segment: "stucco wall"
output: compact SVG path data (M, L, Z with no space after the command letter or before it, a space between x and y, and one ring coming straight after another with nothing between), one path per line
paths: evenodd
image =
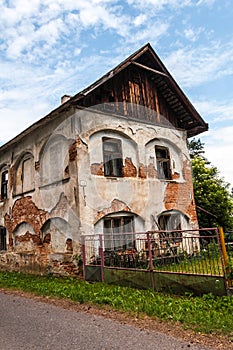
M132 120L127 120L122 116L116 116L90 110L71 109L65 113L53 117L46 124L28 134L19 142L11 144L0 153L0 169L9 169L8 198L0 201L0 226L7 228L7 252L0 252L0 267L42 273L51 272L64 274L79 273L78 263L80 252L81 234L92 234L103 231L103 218L114 213L128 213L135 217L135 231L144 231L156 229L159 215L167 210L177 210L185 216L184 229L198 227L193 197L191 170L186 142L186 135L184 131L165 126L149 124ZM104 136L119 139L122 145L123 177L105 177L104 172L102 140ZM170 180L158 179L158 174L155 153L155 144L169 148L172 178ZM29 164L33 167L28 171ZM33 184L29 183L32 178Z

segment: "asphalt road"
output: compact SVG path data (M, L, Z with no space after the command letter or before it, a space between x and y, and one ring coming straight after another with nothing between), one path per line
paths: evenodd
M64 309L60 307L19 296L8 294L0 293L0 350L19 350L44 349L59 350L63 349L74 350L99 350L122 349L145 350L173 350L188 349L195 350L208 349L202 346L179 341L175 338L161 333L145 331L113 320L106 319L103 317L73 310Z

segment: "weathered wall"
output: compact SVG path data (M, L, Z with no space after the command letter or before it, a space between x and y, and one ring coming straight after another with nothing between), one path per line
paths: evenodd
M0 269L18 270L35 273L79 274L80 270L77 263L77 259L80 255L79 225L77 217L77 199L74 193L77 189L76 178L76 148L72 117L73 109L60 115L56 114L46 122L46 126L39 127L4 151L0 153L0 171L3 163L9 171L8 190L8 198L0 202L0 226L7 228L7 252L0 252ZM63 153L58 153L60 163L58 165L50 155L50 147L59 144ZM60 220L63 224L58 224Z
M87 114L81 118L82 132L79 137L88 147L82 149L82 157L78 167L78 177L85 185L81 193L80 220L82 224L82 231L87 234L91 231L93 226L102 218L112 213L127 211L141 217L144 223L143 231L155 228L153 218L157 218L162 212L170 210L177 210L183 213L189 220L185 228L197 228L197 221L193 194L191 170L186 142L186 136L183 131L165 127L146 125L142 123L131 122L109 116L95 114L95 118ZM110 137L120 139L122 143L123 155L123 177L109 178L104 176L102 142L102 137ZM155 151L155 145L167 146L170 152L172 179L168 180L158 179ZM120 201L121 205L117 206L113 203L120 203L116 201Z
M135 218L135 231L144 231L156 229L159 215L165 211L172 210L179 211L188 218L184 228L197 228L197 221L192 191L192 180L185 132L172 128L132 121L94 111L72 109L50 119L46 125L33 131L19 142L9 147L0 154L0 163L9 169L8 198L0 202L0 225L7 229L7 252L0 252L0 268L40 273L79 274L78 262L81 254L81 234L94 234L94 232L103 232L103 218L114 213L128 213ZM110 137L122 140L123 176L112 178L104 176L102 137ZM172 180L159 180L155 154L155 145L167 146L170 152ZM27 173L29 162L33 168ZM28 182L33 175L32 187ZM27 166L21 164L29 159Z

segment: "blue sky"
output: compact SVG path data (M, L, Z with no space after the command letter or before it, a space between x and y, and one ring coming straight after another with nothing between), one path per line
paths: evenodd
M223 177L233 185L233 164L232 160L233 142L233 9L232 0L88 0L2 0L0 4L0 115L1 127L0 142L4 143L58 106L62 95L67 94L73 95L89 85L143 45L149 42L180 86L210 127L209 131L201 135L201 139L205 144L206 154L209 160L220 170Z

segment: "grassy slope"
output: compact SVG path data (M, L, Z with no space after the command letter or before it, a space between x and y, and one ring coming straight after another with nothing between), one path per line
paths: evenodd
M150 290L139 290L126 287L113 286L101 283L90 284L90 283L71 278L63 278L48 276L44 276L26 275L19 273L0 272L0 287L5 288L24 291L32 293L36 295L47 296L67 299L81 303L91 303L101 305L108 305L117 310L126 311L138 316L143 313L151 317L160 318L164 320L177 321L181 322L185 328L191 328L196 331L204 333L214 333L220 335L225 335L233 340L233 297L215 297L211 295L205 295L201 297L196 297L190 296L181 297L154 292Z

